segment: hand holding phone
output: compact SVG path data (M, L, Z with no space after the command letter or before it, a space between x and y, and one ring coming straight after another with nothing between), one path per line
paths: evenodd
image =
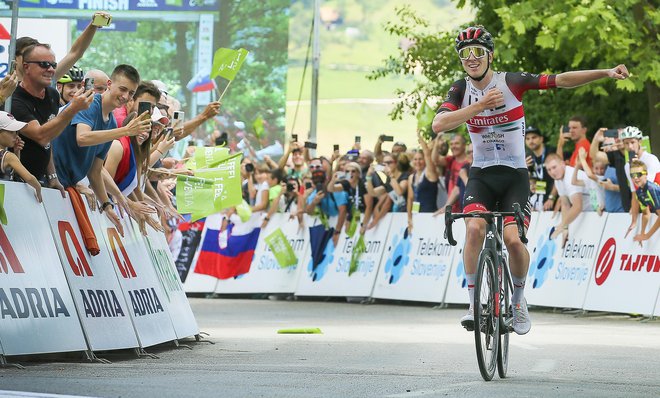
M10 75L14 73L16 68L16 63L15 59L11 61L8 73L8 75Z
M138 104L138 116L142 116L146 111L150 116L152 108L152 104L150 102L144 101L140 101Z
M335 151L339 151L339 146L338 144L334 144L333 147L333 152Z
M604 136L606 138L618 138L619 132L618 134L618 129L607 129L606 131L605 129Z
M98 13L95 13L92 19L92 25L94 26L101 27L105 27L109 26L112 20L112 18L109 14L97 12Z
M305 141L304 146L305 148L312 149L317 149L317 144L313 142L307 141Z
M292 142L297 142L298 140L298 134L292 134Z
M94 78L85 78L84 83L84 90L86 91L93 90L94 88Z
M386 142L393 142L394 138L393 136L383 135L381 135L381 141Z
M355 143L361 143L361 136L355 136Z

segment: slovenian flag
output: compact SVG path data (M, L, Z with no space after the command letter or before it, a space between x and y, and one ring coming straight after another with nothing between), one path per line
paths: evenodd
M215 81L210 78L210 73L207 71L200 71L189 81L186 87L192 92L202 92L214 90L217 87Z
M220 228L224 216L214 215L207 218L206 227L206 233L203 240L201 249L194 272L211 276L221 279L227 279L234 278L249 272L260 233L258 226L259 217L253 217L246 223L241 223L238 217L233 218L226 230L221 232ZM216 218L220 219L218 223Z

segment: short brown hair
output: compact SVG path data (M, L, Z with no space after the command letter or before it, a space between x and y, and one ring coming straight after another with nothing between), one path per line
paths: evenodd
M560 155L556 153L552 152L547 154L545 159L544 164L548 164L553 159L561 163L564 163L564 161Z
M647 167L645 163L638 159L633 159L635 160L632 160L630 165L630 169L635 168L641 168L645 171L647 171Z
M581 123L582 128L586 128L587 126L587 122L585 117L579 115L575 115L570 118L568 122L573 121Z

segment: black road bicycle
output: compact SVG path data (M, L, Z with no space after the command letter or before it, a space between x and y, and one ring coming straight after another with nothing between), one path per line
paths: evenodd
M498 374L500 378L505 378L508 369L509 335L512 330L513 318L513 312L510 303L513 286L509 268L506 259L503 254L503 218L509 216L513 216L516 222L520 238L523 243L527 243L524 226L524 218L520 205L516 202L513 206L513 212L480 212L464 214L451 212L451 206L446 206L445 217L445 237L453 247L458 243L453 239L452 225L455 220L465 218L483 218L487 223L484 246L479 256L474 288L474 325L475 341L478 365L482 376L486 381L492 380L497 365Z

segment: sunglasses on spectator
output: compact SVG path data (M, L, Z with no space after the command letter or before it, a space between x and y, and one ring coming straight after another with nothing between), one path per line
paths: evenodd
M24 63L31 64L36 64L40 67L44 69L48 69L49 67L53 67L51 68L56 69L58 64L56 63L58 62L40 61L24 61Z
M310 165L309 168L312 169L322 169L323 166L319 164L315 164L317 165Z
M479 59L484 57L488 52L484 47L476 46L470 46L462 48L458 52L459 58L462 60L467 60L470 56L470 54L474 55L475 59Z
M641 178L642 176L647 174L647 172L645 171L641 172L639 172L631 173L631 178Z

